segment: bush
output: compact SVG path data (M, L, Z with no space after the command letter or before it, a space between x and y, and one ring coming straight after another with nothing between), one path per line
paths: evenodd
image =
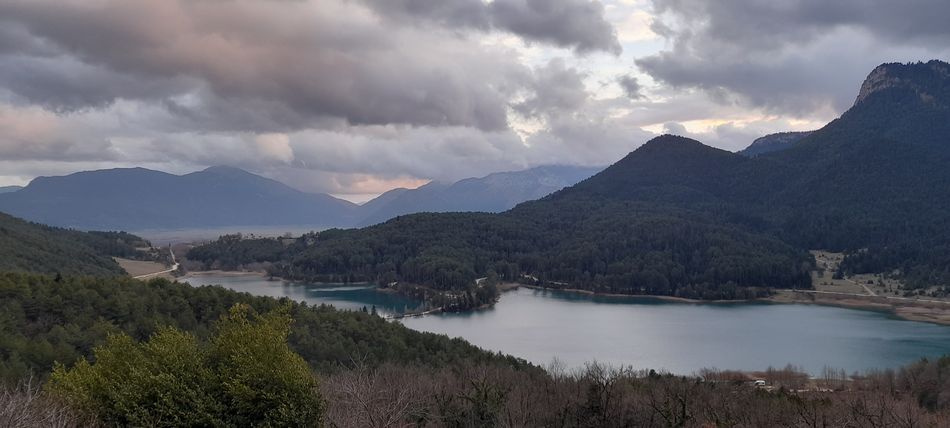
M49 390L78 408L96 415L106 425L129 426L318 426L322 425L323 405L316 379L303 359L292 351L287 344L291 321L287 307L259 316L247 305L237 304L217 323L215 334L208 343L201 343L194 335L171 328L161 329L146 342L138 343L125 334L111 336L106 344L95 349L94 363L82 359L70 369L58 364L50 379Z

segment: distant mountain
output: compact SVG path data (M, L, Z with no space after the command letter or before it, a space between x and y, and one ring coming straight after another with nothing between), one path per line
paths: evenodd
M310 237L267 257L278 276L354 278L426 285L432 290L448 290L446 308L470 308L494 299L492 293L474 285L475 278L496 276L505 280L523 280L525 274L550 287L566 287L613 293L656 294L709 299L738 298L761 295L767 287L810 287L809 271L815 264L807 249L839 250L848 254L841 266L847 273L892 273L912 288L939 286L943 293L950 293L950 102L950 63L934 61L923 63L880 65L867 77L853 106L839 118L788 147L765 156L749 157L709 147L697 141L670 135L654 138L607 169L578 184L500 214L423 214L400 217L378 226Z
M2 186L4 187L0 187L0 194L14 192L19 190L22 189L22 186Z
M755 157L764 154L785 150L791 147L797 142L811 134L814 131L805 131L801 132L784 132L771 134L758 138L749 146L737 153L750 157Z
M237 168L219 166L180 176L141 168L117 169L82 172L60 177L39 177L17 192L0 194L0 210L33 221L50 225L83 229L132 230L213 227L248 225L262 226L294 225L333 226L353 223L357 208L355 204L326 195L301 192L276 181L255 175Z
M593 175L602 168L570 166L543 166L520 171L495 173L479 178L469 178L451 184L431 183L416 189L398 189L386 193L362 206L363 217L359 224L363 226L381 223L397 216L420 212L501 212L512 208L519 203L540 198L565 187L572 185Z

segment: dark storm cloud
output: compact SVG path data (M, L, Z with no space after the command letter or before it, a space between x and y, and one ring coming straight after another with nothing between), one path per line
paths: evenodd
M604 7L599 1L577 0L496 0L490 4L495 25L531 40L553 43L563 46L569 46L582 53L598 50L619 54L622 50L613 28L604 18Z
M866 0L845 0L841 1L809 0L783 1L745 0L725 2L710 2L698 0L654 0L655 10L660 16L653 26L655 32L668 39L671 47L656 54L637 59L636 64L656 80L677 87L694 87L702 89L726 103L745 102L781 113L806 116L817 109L828 106L840 112L851 104L862 80L873 67L883 62L918 60L945 54L950 43L950 26L945 23L950 13L950 2L939 0L916 0L897 2Z
M697 35L739 43L747 47L766 48L778 47L790 43L807 41L821 36L830 29L841 26L859 27L891 41L942 44L950 40L950 28L947 24L947 18L950 14L950 3L943 0L914 0L892 1L868 0L794 0L780 1L758 0L743 0L723 2L710 2L702 0L653 0L655 10L659 13L671 12L692 23L704 23Z
M613 27L604 17L604 5L598 1L584 0L496 0L490 3L479 0L363 0L382 15L392 18L412 22L427 21L453 29L469 28L485 31L496 29L507 31L522 37L527 41L547 43L572 49L579 53L598 51L619 54L622 50Z
M643 98L643 94L641 92L641 86L638 81L636 77L629 75L624 75L617 78L617 82L623 91L626 96L631 99L638 99Z
M109 105L117 98L134 99L151 99L185 92L189 86L187 82L173 77L154 79L139 79L132 75L116 72L110 69L77 61L70 57L61 55L48 57L26 56L5 56L0 63L0 82L11 92L29 103L37 104L56 112L70 112L88 108L97 108Z
M535 70L535 76L530 85L530 89L535 94L523 102L514 105L514 109L525 116L549 116L573 112L582 107L589 96L583 82L585 76L576 69L567 67L562 59L553 59L546 65Z
M502 52L489 51L470 41L443 31L423 30L380 21L358 5L339 1L303 2L268 2L236 1L224 3L213 1L120 0L98 1L9 0L0 3L0 28L19 36L25 43L0 43L0 85L31 102L64 111L107 105L117 99L151 99L162 103L191 123L211 131L250 130L259 125L264 131L300 129L311 123L338 118L355 125L402 124L417 126L470 126L486 130L508 129L506 113L509 95L524 85L531 72ZM55 52L37 53L37 46L51 46Z

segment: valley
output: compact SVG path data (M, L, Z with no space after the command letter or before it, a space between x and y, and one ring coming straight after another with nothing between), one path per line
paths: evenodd
M950 29L948 0L881 1L645 0L0 0L0 428L239 427L341 428L948 428L950 424Z

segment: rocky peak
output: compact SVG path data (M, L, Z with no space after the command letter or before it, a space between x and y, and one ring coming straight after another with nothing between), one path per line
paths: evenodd
M950 64L937 60L932 60L926 63L885 63L875 68L867 77L863 83L856 99L855 105L859 104L875 93L889 88L900 87L906 88L917 92L923 101L933 102L933 94L929 93L927 88L934 80L946 82L950 77Z

